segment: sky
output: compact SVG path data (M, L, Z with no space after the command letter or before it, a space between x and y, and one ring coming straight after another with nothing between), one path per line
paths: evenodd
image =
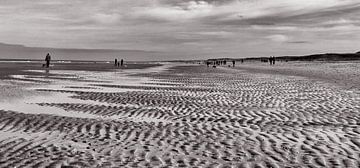
M0 43L19 44L31 47L98 49L138 50L162 53L161 59L198 59L224 57L237 58L261 56L300 55L319 53L342 52L356 52L360 50L360 0L203 0L199 1L193 0L66 0L37 0L33 1L13 0L0 0Z

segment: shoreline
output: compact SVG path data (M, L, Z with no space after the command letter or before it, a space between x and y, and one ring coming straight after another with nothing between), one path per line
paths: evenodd
M0 79L12 79L8 76L11 75L30 75L35 74L37 73L26 71L27 70L40 70L44 71L59 70L69 70L90 71L112 71L124 69L143 69L153 67L160 66L162 65L157 63L151 64L125 64L126 66L121 67L117 67L115 66L111 63L92 63L88 64L80 63L64 63L52 64L53 66L49 68L45 68L41 66L43 65L39 63L0 63Z

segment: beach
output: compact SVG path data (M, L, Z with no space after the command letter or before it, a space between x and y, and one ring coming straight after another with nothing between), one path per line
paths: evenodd
M237 63L235 67L222 66L214 68L205 65L168 63L160 64L130 64L125 68L117 68L110 64L64 64L45 69L34 64L0 63L0 167L241 167L248 168L293 167L360 167L360 117L359 62L278 62L273 66L263 63L245 63Z

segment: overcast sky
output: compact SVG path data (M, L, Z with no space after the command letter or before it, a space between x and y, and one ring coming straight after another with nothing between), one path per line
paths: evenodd
M201 1L185 0L50 0L25 1L21 0L0 0L0 42L15 44L21 44L33 47L83 48L124 49L130 49L152 51L159 51L168 53L170 59L193 58L266 56L271 55L297 55L330 52L355 52L360 50L360 0L205 0Z

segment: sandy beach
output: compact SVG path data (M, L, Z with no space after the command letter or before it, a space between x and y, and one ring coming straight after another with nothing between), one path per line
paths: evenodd
M268 66L267 67L268 63L261 63L247 62L243 64L239 64L236 68L239 69L254 73L277 74L292 76L300 76L315 80L316 81L321 81L342 87L344 89L359 90L360 82L360 61L347 61L329 62L325 61L303 62L282 62L278 61L274 66Z
M299 167L360 167L360 121L359 62L335 62L331 63L319 62L280 62L273 66L252 63L236 64L235 68L225 66L214 68L194 64L130 65L125 69L116 69L111 65L100 65L56 66L47 71L34 65L0 63L0 167L231 167L256 168Z

